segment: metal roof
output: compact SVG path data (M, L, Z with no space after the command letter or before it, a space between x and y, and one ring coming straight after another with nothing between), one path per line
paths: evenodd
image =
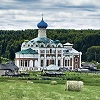
M30 47L29 49L23 50L16 53L17 54L38 54L34 49L33 51Z
M73 44L66 42L68 43L66 43L62 45L69 46L73 46Z
M37 25L38 28L47 28L48 26L49 25L45 22L44 21L42 18L41 23L40 21Z

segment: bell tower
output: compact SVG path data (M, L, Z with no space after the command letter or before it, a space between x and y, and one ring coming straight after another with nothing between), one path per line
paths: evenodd
M48 26L48 25L45 21L44 23L43 17L43 13L42 15L42 19L37 25L38 29L39 27L38 32L38 37L46 37L46 29Z

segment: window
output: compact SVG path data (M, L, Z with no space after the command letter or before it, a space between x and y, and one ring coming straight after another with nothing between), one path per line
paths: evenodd
M52 50L53 53L55 53L55 50Z
M42 53L44 53L44 50L39 51Z
M38 47L38 45L34 45L37 47Z
M75 62L78 62L78 58L75 58Z
M59 48L62 46L58 45Z
M78 65L76 63L75 65L75 69L78 69Z
M47 66L49 66L49 60L47 60Z
M44 47L44 45L41 45L41 47Z
M30 46L28 43L28 48Z
M70 50L66 50L66 53L70 52L68 51Z
M50 49L50 53L52 53L52 49Z
M50 46L51 45L47 45L48 49Z
M29 68L29 59L28 61L28 64L27 64Z
M25 60L25 67L27 67L27 60Z
M69 63L70 63L68 59L68 65L69 67Z
M56 46L52 45L53 48Z
M46 53L49 53L49 50L46 50Z
M23 61L21 59L21 66L23 66Z
M41 60L41 67L43 67L43 60Z
M60 60L58 60L58 66L61 66Z
M35 66L35 62L33 60L33 68Z
M52 64L54 64L54 60L52 60Z
M61 50L58 50L58 53L61 53Z
M30 46L33 47L33 45Z
M65 66L67 66L67 60L65 60Z

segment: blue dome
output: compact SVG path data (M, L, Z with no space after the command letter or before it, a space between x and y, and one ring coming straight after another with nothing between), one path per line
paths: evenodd
M41 23L40 21L37 25L38 28L47 28L48 24L45 22L44 21L42 18Z

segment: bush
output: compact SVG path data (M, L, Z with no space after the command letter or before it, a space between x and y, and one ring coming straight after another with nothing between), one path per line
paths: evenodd
M57 85L57 81L51 81L51 85Z
M81 81L68 81L66 82L66 86L65 90L72 91L81 91L83 87L83 82Z

